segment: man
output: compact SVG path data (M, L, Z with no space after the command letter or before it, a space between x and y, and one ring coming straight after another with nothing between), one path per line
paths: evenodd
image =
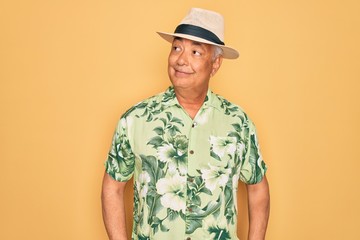
M124 199L124 190L126 182L133 176L134 182L134 213L132 239L177 240L237 239L237 188L239 179L247 184L249 211L249 240L257 240L264 239L269 215L269 194L267 181L265 176L266 166L262 159L259 149L254 125L241 108L216 95L209 90L209 80L219 70L223 58L233 59L238 57L238 52L230 47L226 47L223 42L223 19L220 14L202 9L191 9L173 34L160 32L160 36L173 44L168 59L168 73L172 86L163 93L147 99L131 108L122 116L116 129L106 165L106 171L103 181L102 200L104 221L108 235L111 240L127 240L125 222Z

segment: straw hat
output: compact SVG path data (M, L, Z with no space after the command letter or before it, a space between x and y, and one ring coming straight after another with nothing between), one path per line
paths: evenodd
M198 8L192 8L187 15L181 22L177 27L173 33L157 32L160 36L169 42L172 43L174 37L178 37L187 39L203 43L214 45L220 47L223 51L223 57L229 59L236 59L239 55L238 51L228 46L225 46L224 39L224 21L223 16L216 12Z

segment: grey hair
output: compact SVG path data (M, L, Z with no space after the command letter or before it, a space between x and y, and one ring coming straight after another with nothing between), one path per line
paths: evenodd
M213 60L215 60L218 56L222 56L223 55L223 51L219 46L215 46L214 44Z

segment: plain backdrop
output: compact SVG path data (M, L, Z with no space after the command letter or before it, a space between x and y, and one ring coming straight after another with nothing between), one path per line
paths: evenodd
M359 225L360 203L359 172L360 164L360 92L360 3L356 0L293 0L259 0L255 1L241 0L129 1L61 0L3 1L0 7L0 239L69 240L81 239L92 240L107 239L101 216L100 194L104 165L116 122L126 109L145 98L165 90L169 85L166 67L170 45L157 35L156 31L172 32L191 7L202 7L222 13L225 18L225 43L238 49L242 55L236 60L224 60L221 69L210 82L213 91L242 106L256 124L263 155L269 167L267 174L271 189L271 215L267 236L268 240L340 239L355 240L360 239ZM246 240L247 212L245 187L241 184L240 193L239 238ZM128 223L131 222L132 201L130 184L126 191L130 194L127 200Z

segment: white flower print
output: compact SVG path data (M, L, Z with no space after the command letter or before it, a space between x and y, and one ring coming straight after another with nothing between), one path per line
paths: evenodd
M173 147L172 145L166 145L158 147L158 156L159 160L166 163L169 162L173 161L174 157L177 155L176 151Z
M180 173L185 176L187 167L186 165L187 159L187 151L188 141L185 136L179 135L174 138L172 142L162 146L158 147L157 151L158 157L161 162L169 163L169 168L174 169L178 168Z
M148 184L151 180L149 174L146 172L142 172L139 176L138 181L136 181L136 186L140 196L141 197L143 198L147 196L146 195L148 191Z
M234 199L237 195L238 185L239 177L236 173L234 176L233 174L232 181L232 188ZM236 212L238 212L237 201L234 201L234 204Z
M157 185L156 183L157 193L161 195L162 195L160 199L161 203L165 208L169 208L173 210L178 211L183 210L181 211L185 212L186 204L186 177L184 176L180 176L178 173L170 178L165 178L158 180Z
M231 239L229 233L226 220L224 217L219 217L221 218L216 219L212 216L211 216L204 220L204 229L206 229L208 233L208 238L206 239L213 240L217 240L222 239L226 240L227 239Z
M236 138L232 137L220 137L210 136L210 142L212 149L213 152L221 158L225 156L226 155L231 155L231 156L235 153L236 149Z
M237 150L236 148L237 154L240 158L241 156L242 158L243 153L245 149L245 144L242 142L241 142L237 144Z
M196 119L195 119L197 124L203 125L207 123L209 120L209 115L211 111L210 112L208 108L204 109L201 109L199 113L198 114L197 116L196 114Z
M178 167L174 164L169 164L167 171L167 174L170 176L175 176L173 175L178 174L178 172L176 167Z
M229 176L231 172L231 169L229 168L220 167L209 164L209 169L201 169L202 177L204 179L205 183L205 187L209 189L212 193L214 191L217 186L224 187L228 181L229 180Z

